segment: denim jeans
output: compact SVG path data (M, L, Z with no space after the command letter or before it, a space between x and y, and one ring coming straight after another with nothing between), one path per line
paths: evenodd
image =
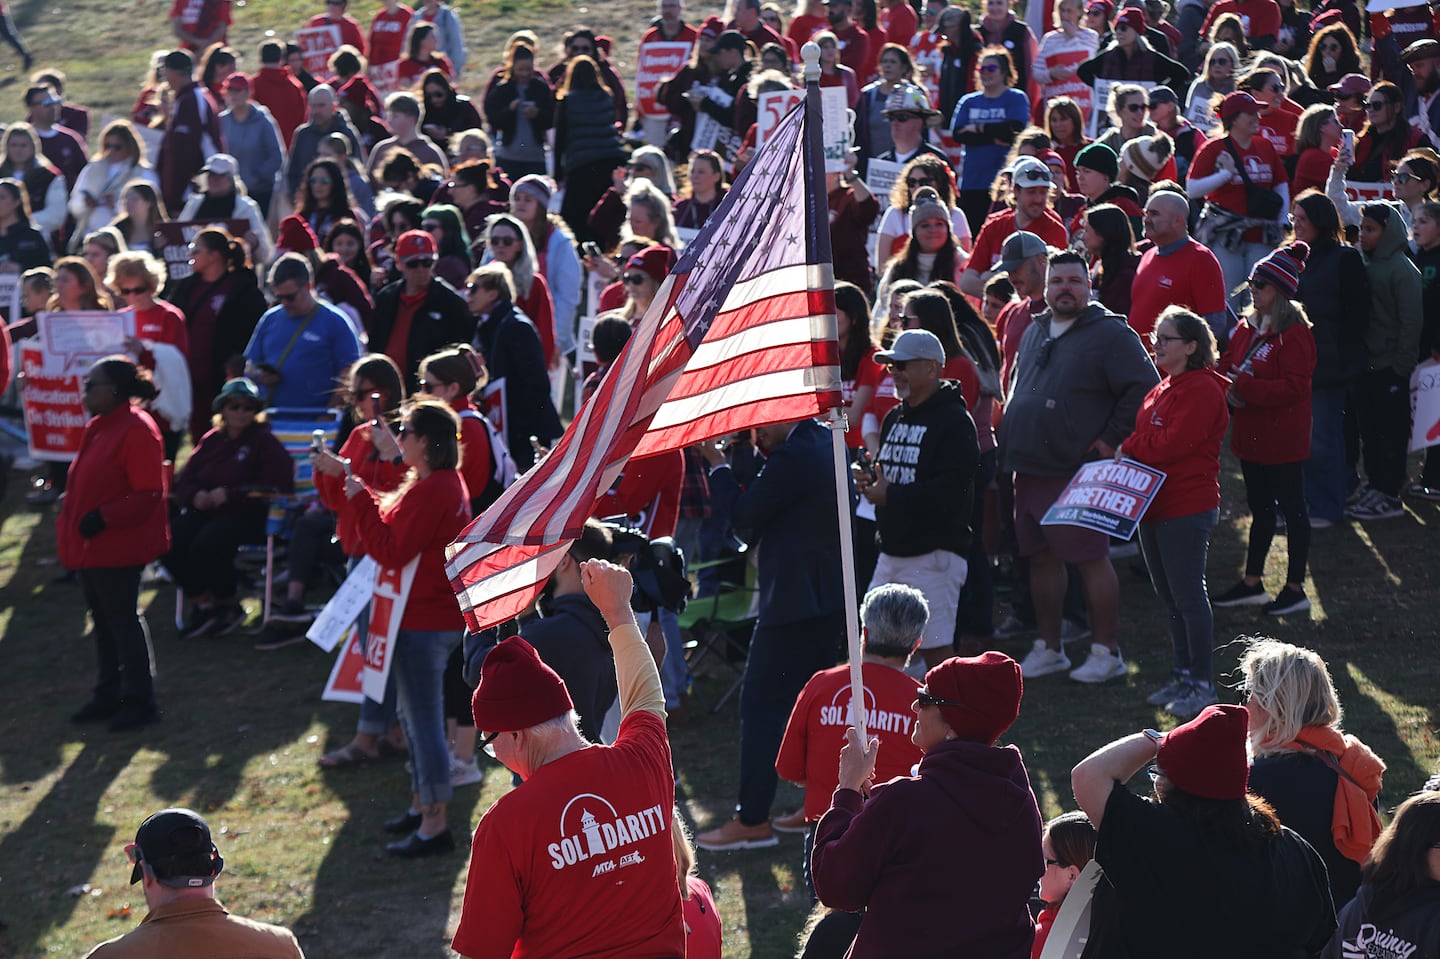
M1352 471L1346 461L1344 430L1344 414L1347 391L1345 387L1317 387L1312 390L1312 425L1310 458L1304 466L1304 487L1310 515L1335 523L1342 521L1348 483Z
M398 632L391 672L398 698L399 713L410 749L412 772L412 792L418 795L422 805L448 801L452 794L450 764L451 755L445 728L443 702L443 679L450 652L461 642L461 630L424 631L403 629Z
M97 677L93 692L94 701L108 703L123 702L138 705L153 705L155 700L153 686L154 658L146 621L138 611L138 597L143 566L80 569L77 575L92 617L92 631L97 653Z
M768 821L778 783L775 761L788 718L803 687L816 672L833 666L845 637L845 615L843 611L819 617L771 626L757 625L751 642L740 695L740 781L738 811L741 823L755 825Z
M1221 267L1228 301L1238 314L1243 312L1243 308L1249 303L1249 291L1245 286L1251 269L1260 259L1272 252L1272 248L1264 243L1242 242L1235 252L1225 248L1223 244L1217 244L1212 249Z
M1166 608L1176 670L1187 672L1196 679L1212 681L1213 614L1207 592L1205 575L1210 535L1218 521L1218 508L1204 512L1141 525L1137 533L1155 592Z
M662 608L656 613L665 639L666 655L661 671L662 686L668 711L682 705L682 700L689 687L689 676L685 656L685 645L677 614L671 610Z

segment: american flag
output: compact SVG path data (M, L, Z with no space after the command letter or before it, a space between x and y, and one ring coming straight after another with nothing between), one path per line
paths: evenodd
M505 622L527 609L629 457L671 450L755 426L799 420L841 404L839 367L818 86L810 85L805 99L776 127L665 280L616 363L552 451L475 520L447 550L447 571L471 630Z

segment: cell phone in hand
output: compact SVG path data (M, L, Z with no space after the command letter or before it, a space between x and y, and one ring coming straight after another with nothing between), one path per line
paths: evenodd
M594 241L585 241L581 244L584 255L599 260L602 256L602 252L598 246Z
M321 429L317 429L312 432L312 453L317 456L325 451L325 432Z
M871 483L878 482L878 476L874 462L865 447L860 447L856 453L856 463L865 474Z
M371 418L378 423L381 418L381 394L378 392L372 392L369 396L371 407Z

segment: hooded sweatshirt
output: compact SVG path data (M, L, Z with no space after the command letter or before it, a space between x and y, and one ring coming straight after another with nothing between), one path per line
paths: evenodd
M1407 255L1408 231L1397 204L1393 204L1380 240L1373 254L1362 254L1369 274L1374 313L1367 328L1365 342L1368 355L1368 370L1372 372L1388 370L1407 378L1416 363L1423 321L1421 273Z
M917 556L943 549L964 556L969 550L972 484L980 457L975 424L968 413L959 382L943 379L937 392L916 407L904 402L892 408L885 418L876 466L889 482L885 505L876 507L877 535L881 553L902 557Z
M1034 932L1026 902L1044 870L1039 812L1019 750L1013 746L998 747L956 739L929 748L914 777L900 777L873 789L867 802L857 791L838 788L816 831L811 867L816 893L828 907L866 912L849 955L851 959L878 957L996 959L1028 959Z
M1124 318L1107 312L1100 304L1092 301L1062 336L1051 338L1051 311L1038 315L1024 334L1016 357L1014 383L999 432L1002 469L1031 475L1055 477L1072 474L1082 463L1096 455L1091 450L1097 440L1115 448L1132 433L1142 400L1159 379L1148 352Z
M1312 414L1312 378L1316 361L1315 341L1309 325L1297 321L1278 333L1262 333L1250 325L1258 320L1250 315L1235 328L1218 369L1232 378L1234 391L1245 404L1233 410L1232 449L1241 460L1264 464L1280 464L1303 461L1309 457Z
M1124 454L1166 473L1166 478L1145 516L1144 522L1156 522L1217 509L1220 497L1218 479L1220 450L1230 418L1225 396L1230 382L1211 368L1182 371L1178 376L1168 376L1147 393L1136 419L1135 432L1123 442Z
M1322 959L1349 959L1356 956L1365 959L1391 959L1396 956L1427 957L1440 955L1440 883L1431 882L1388 903L1377 903L1374 887L1362 886L1356 896L1340 913L1338 929L1322 953Z

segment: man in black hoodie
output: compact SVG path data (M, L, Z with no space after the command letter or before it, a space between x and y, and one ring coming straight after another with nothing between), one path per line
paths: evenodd
M927 666L937 665L951 655L958 597L967 575L972 486L979 461L978 435L957 383L940 377L946 356L938 338L926 330L907 330L896 339L891 350L877 352L874 360L890 369L900 403L885 416L875 475L856 467L857 488L875 508L880 555L869 589L885 583L900 583L921 590L930 605L930 618L919 648Z

